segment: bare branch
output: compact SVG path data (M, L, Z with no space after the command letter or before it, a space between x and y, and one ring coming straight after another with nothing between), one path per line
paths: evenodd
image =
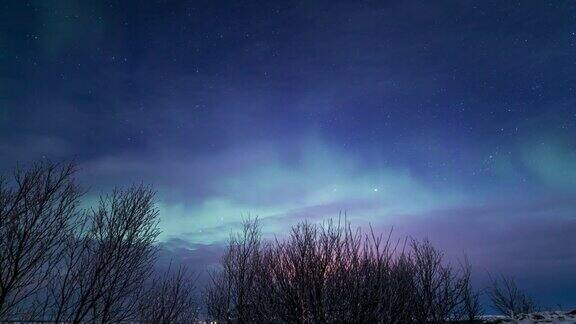
M58 256L62 252L68 229L72 227L78 216L78 206L82 192L73 179L75 170L72 164L63 165L52 163L37 163L27 170L17 169L10 180L0 179L0 320L18 314L21 305L32 297L44 287L52 269L59 260Z

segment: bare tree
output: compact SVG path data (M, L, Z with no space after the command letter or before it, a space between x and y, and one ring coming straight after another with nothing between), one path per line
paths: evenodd
M443 254L432 246L429 241L425 240L421 242L412 239L411 245L414 268L414 295L415 321L421 322L443 323L455 315L458 307L463 301L465 288L468 283L467 277L459 272L448 264L444 264L443 258Z
M336 246L339 240L337 236L342 234L333 228L324 229L318 226L304 222L293 227L289 240L282 242L277 241L270 253L270 270L274 291L273 299L277 308L279 319L284 322L293 322L304 323L317 322L322 323L326 322L326 313L325 309L326 301L326 284L331 262L335 256Z
M194 296L196 280L185 267L181 266L174 270L171 269L173 265L170 265L167 271L161 275L155 276L149 287L139 299L139 315L140 321L147 323L193 323L197 320L198 307Z
M158 212L154 204L154 193L150 188L143 186L134 186L125 190L115 189L112 194L101 197L98 207L90 211L84 223L70 232L67 241L67 247L62 256L62 263L50 286L47 303L49 316L56 321L70 321L76 323L88 321L100 321L105 322L126 320L136 316L138 298L142 292L144 282L150 275L157 251L153 245L159 233L157 225Z
M414 306L416 302L415 290L415 267L410 255L403 251L393 260L390 268L390 272L388 284L384 288L387 303L383 303L382 320L386 323L409 323L414 321Z
M352 322L376 322L382 319L386 306L390 301L390 297L387 293L386 288L390 283L392 257L395 247L390 246L391 230L385 241L382 235L375 235L372 230L364 235L359 228L353 230L348 222L344 221L342 236L332 236L336 240L334 257L327 277L326 290L327 295L326 302L327 321L332 322L337 321Z
M75 169L71 164L63 165L51 163L38 163L26 170L17 169L11 178L0 177L0 320L15 316L21 316L19 307L43 288L64 247L68 230L72 227L78 215L78 206L82 192L73 179Z
M207 307L210 316L223 321L235 321L239 323L244 323L253 321L256 314L257 301L256 286L260 263L261 236L259 224L257 219L249 220L244 221L242 233L235 235L231 235L227 250L222 259L222 271L211 274L211 282L207 292Z
M509 277L501 276L500 279L496 278L492 278L492 283L488 293L493 306L497 310L502 314L514 318L518 315L534 312L536 307L534 301L526 294L519 289L514 279Z
M79 207L83 193L73 178L75 170L71 164L38 163L27 169L17 169L11 177L0 177L0 320L52 320L58 322L66 321L76 323L93 321L108 322L143 319L153 322L192 321L196 315L197 308L193 303L193 281L184 269L180 269L163 281L157 280L147 291L144 284L151 274L156 256L155 242L158 235L158 211L155 206L154 192L147 186L134 186L125 190L115 189L111 194L100 197L98 206L91 209L83 209Z
M463 291L462 302L460 306L459 316L461 319L465 319L471 322L478 321L483 312L483 308L480 302L481 291L474 290L471 285L471 265L466 258L462 267L463 271L462 275L463 285Z
M230 276L220 273L210 273L210 282L205 294L205 302L208 315L212 319L227 323L231 322L232 318L230 307L231 304L232 294L231 288L232 284Z

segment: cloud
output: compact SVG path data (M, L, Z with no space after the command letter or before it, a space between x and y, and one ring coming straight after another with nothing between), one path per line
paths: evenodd
M188 240L199 243L222 242L243 217L250 215L270 220L267 230L271 232L281 224L307 218L318 218L335 217L340 212L348 212L352 218L374 221L382 221L390 215L402 214L416 214L439 208L445 208L461 203L465 198L462 193L429 187L414 177L408 170L373 164L339 150L327 143L309 137L304 139L284 143L264 142L251 143L215 153L196 156L180 152L170 155L169 159L159 152L146 156L108 156L84 163L82 167L89 183L108 185L115 182L123 184L138 181L151 182L158 190L164 240L173 237L184 237Z

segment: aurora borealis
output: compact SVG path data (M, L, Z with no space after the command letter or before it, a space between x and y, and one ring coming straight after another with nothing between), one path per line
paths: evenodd
M399 235L427 236L452 256L467 254L479 272L512 272L546 304L576 304L576 193L576 4L566 1L539 2L465 1L266 1L197 1L3 1L0 6L0 167L4 172L17 164L44 159L77 161L81 179L93 196L113 186L145 181L157 188L165 244L201 265L212 262L219 247L245 216L259 216L267 236L283 235L292 224L305 219L319 221L345 213L353 223L386 232L393 226Z

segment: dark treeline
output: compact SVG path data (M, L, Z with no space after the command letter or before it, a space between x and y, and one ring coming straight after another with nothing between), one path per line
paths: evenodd
M470 285L470 267L466 262L455 268L443 262L443 255L427 241L410 240L402 244L392 244L390 237L377 236L371 232L364 235L359 229L354 231L348 223L341 224L329 221L321 225L305 223L293 227L289 237L282 241L262 242L257 221L247 221L241 234L232 237L222 261L222 270L212 275L212 279L206 295L206 303L209 316L223 322L234 320L239 323L353 323L411 323L442 323L448 320L476 320L481 312L478 293L473 291Z
M27 169L17 169L11 174L0 178L0 321L103 322L191 323L197 321L199 308L206 308L207 318L223 322L246 323L439 323L454 320L476 320L482 311L479 300L480 293L471 288L471 267L466 261L453 266L445 261L442 254L427 241L409 240L394 243L389 237L353 229L349 223L328 221L322 224L299 223L284 240L263 241L258 220L247 220L241 232L231 236L219 270L211 273L209 284L201 296L196 295L196 276L182 266L156 271L159 229L153 189L141 185L115 189L110 193L101 195L95 206L83 207L85 193L77 183L73 165L39 163ZM512 279L495 279L488 293L497 309L510 316L531 311L534 307L532 301L517 288Z

